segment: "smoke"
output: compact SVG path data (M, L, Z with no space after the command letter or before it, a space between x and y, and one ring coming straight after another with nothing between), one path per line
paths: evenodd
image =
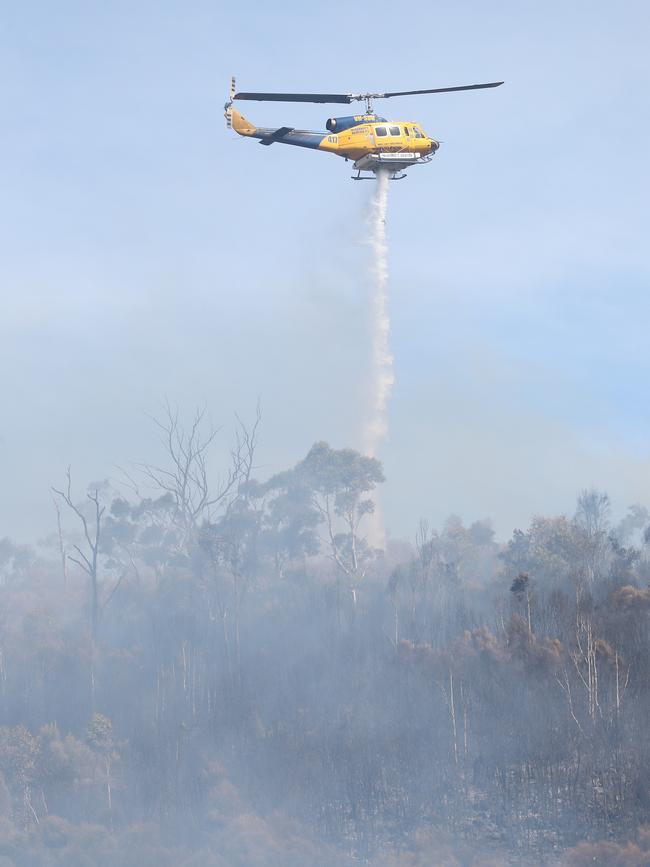
M368 241L372 255L370 266L371 290L371 306L370 319L372 342L368 413L363 425L362 438L362 450L365 455L376 457L382 442L386 439L388 431L387 406L394 380L393 359L389 349L390 318L388 313L387 294L388 272L387 258L386 219L388 196L389 172L381 169L376 172L376 188L370 204L368 220L369 232Z

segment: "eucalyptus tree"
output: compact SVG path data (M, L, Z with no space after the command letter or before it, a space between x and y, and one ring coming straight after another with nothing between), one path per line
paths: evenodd
M365 575L375 553L360 530L363 520L375 511L375 504L369 495L377 485L385 480L381 464L376 458L367 457L352 449L334 450L326 442L318 442L312 447L307 455L294 469L297 479L310 491L310 504L320 517L320 524L324 526L324 535L329 555L339 570L349 579L352 596L356 600L356 587Z

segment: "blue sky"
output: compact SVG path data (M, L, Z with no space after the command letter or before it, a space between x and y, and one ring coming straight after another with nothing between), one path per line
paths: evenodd
M647 323L650 315L647 182L650 15L642 2L464 2L397 7L394 3L344 4L161 2L27 2L4 7L0 22L0 272L3 314L0 320L1 461L0 534L28 540L53 524L48 492L70 462L79 485L114 474L114 466L158 456L150 419L165 396L187 410L204 400L222 430L224 451L234 411L251 416L258 397L265 412L259 475L292 465L320 438L338 447L357 444L369 349L361 219L372 186L350 182L348 165L328 155L244 141L225 130L221 111L232 72L242 89L338 91L411 89L505 79L499 90L392 100L379 109L388 117L417 119L444 144L431 165L411 170L408 180L390 186L389 215L391 341L397 378L390 407L390 438L382 451L387 475L383 509L390 533L410 536L420 515L437 523L453 510L472 520L491 514L502 537L537 512L571 511L577 491L593 484L609 491L619 512L633 501L649 502L650 475ZM245 110L256 123L321 129L333 107L251 103Z

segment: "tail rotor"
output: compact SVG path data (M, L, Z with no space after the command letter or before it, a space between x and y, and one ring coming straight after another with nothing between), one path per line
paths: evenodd
M225 116L227 128L230 129L232 128L232 106L233 100L236 90L235 76L232 76L231 78L229 94L229 98L224 107L225 111Z

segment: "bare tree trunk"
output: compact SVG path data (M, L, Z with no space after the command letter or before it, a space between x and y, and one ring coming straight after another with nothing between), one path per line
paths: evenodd
M238 684L240 688L242 684L241 655L240 636L240 583L239 576L234 576L235 586L234 600L235 602L234 610L235 616L235 650L237 678Z
M467 701L465 697L465 692L461 681L461 700L463 715L463 753L464 759L466 762L468 755L468 724Z
M113 831L113 812L112 797L111 774L111 760L110 755L106 755L106 785L108 809L109 810L110 826L111 831Z
M91 634L90 661L90 702L91 714L95 712L95 643L94 638Z
M230 644L227 625L227 612L225 609L221 614L222 632L228 676L231 686L233 686L233 676L231 655Z
M59 548L62 568L63 584L65 590L67 587L67 557L62 530L61 513L57 500L53 498L54 505L57 515L57 525Z
M69 558L81 568L88 576L90 584L91 603L90 622L92 638L94 642L97 635L99 615L98 566L98 559L102 529L102 518L106 507L100 504L98 488L91 493L87 493L87 498L93 505L93 516L92 529L87 518L78 506L73 502L71 492L71 470L69 466L66 473L67 481L67 487L65 491L53 488L54 492L61 498L81 522L85 542L87 547L85 551L77 545L73 545L78 556Z
M458 766L458 746L457 735L456 712L454 690L454 684L453 675L450 669L449 674L449 686L450 690L449 705L452 724L453 740L454 764Z
M395 644L395 648L397 648L399 640L399 620L398 607L395 601L394 608L394 631L395 639L394 637Z

